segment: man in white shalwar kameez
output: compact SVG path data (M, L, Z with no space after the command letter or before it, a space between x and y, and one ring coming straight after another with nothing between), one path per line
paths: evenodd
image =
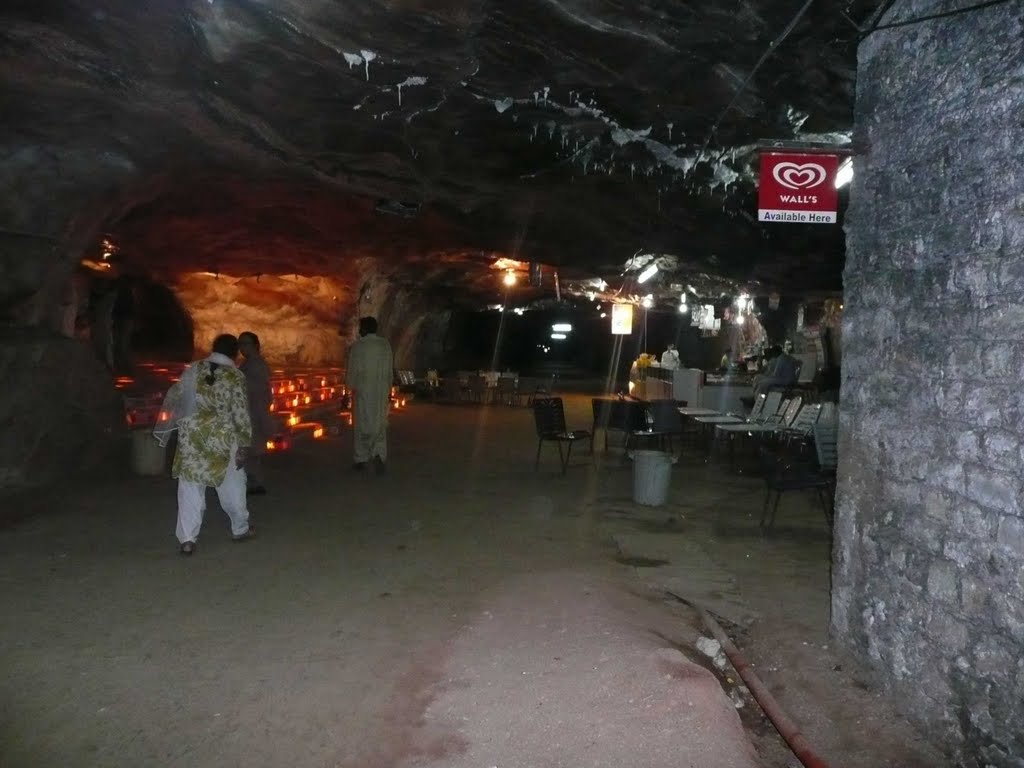
M346 374L346 383L352 395L352 406L354 437L354 468L362 470L372 461L378 473L384 472L387 456L387 426L393 377L393 354L389 342L377 334L378 323L374 317L363 317L359 322L360 337L352 346L349 352Z
M178 517L176 531L182 555L193 554L203 519L207 486L215 487L222 507L230 519L233 540L244 541L253 535L246 503L246 476L243 468L252 430L248 409L245 378L233 361L238 353L238 340L232 335L220 335L214 341L212 355L188 367L166 396L154 434L163 446L175 428L179 433L172 473L178 480Z

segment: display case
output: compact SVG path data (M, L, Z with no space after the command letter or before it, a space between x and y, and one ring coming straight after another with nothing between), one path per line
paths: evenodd
M668 369L656 364L640 367L635 362L630 371L630 395L645 400L672 399L691 406L700 402L705 373L697 369L682 368Z

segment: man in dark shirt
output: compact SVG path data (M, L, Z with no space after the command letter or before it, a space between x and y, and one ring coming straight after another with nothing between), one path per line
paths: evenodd
M754 389L754 395L755 399L760 395L774 388L780 388L792 386L797 382L800 366L800 362L788 352L784 352L780 346L775 345L770 352L773 356L764 375L757 380Z

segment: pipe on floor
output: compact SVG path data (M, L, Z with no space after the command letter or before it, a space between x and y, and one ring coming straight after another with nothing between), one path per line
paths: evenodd
M719 643L732 665L776 729L796 756L806 768L828 768L828 764L814 752L797 725L786 714L767 688L752 670L748 663L718 623L709 613L699 606L693 606L699 613L703 621Z

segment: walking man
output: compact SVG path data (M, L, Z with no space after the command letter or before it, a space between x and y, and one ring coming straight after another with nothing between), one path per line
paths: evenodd
M246 331L238 335L239 349L244 359L240 369L245 376L248 399L249 412L252 424L252 444L247 454L245 466L247 478L247 494L252 495L262 495L266 493L264 482L263 459L266 452L267 441L274 435L274 425L270 410L272 399L269 367L262 355L259 338L254 332Z
M206 488L215 487L220 503L230 520L233 539L241 542L253 536L246 501L245 455L251 439L251 424L248 410L244 376L235 366L234 360L238 353L238 341L235 336L224 334L214 339L212 355L188 367L163 400L160 421L153 431L163 446L174 429L179 433L172 474L178 481L178 518L176 532L182 555L191 555L194 551L204 516Z
M346 383L352 395L352 405L354 436L354 469L363 471L372 460L377 473L384 473L387 456L387 425L393 376L393 354L389 342L377 334L378 324L374 317L364 317L359 320L359 338L352 346L349 352L346 374Z

